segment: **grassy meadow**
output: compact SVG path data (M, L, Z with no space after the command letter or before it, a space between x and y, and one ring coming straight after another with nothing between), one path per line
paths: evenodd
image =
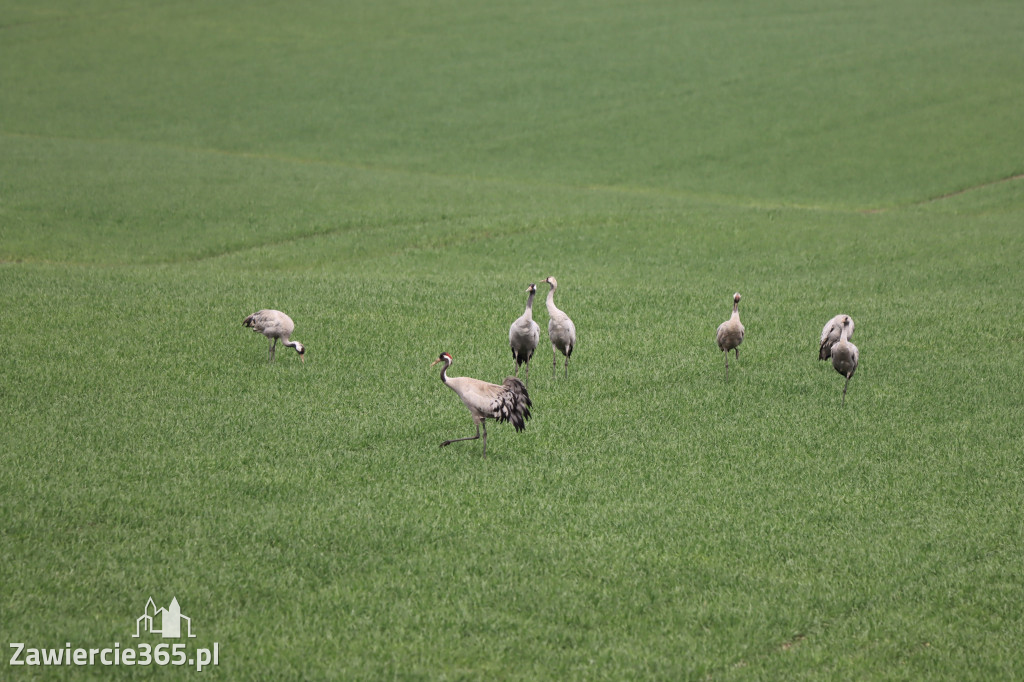
M1024 675L1024 400L1022 396L1024 264L1024 13L1016 2L660 1L214 2L107 0L0 3L0 620L4 679L189 677L190 667L12 666L10 642L38 648L137 647L160 637L132 638L148 597L162 607L176 596L196 635L188 648L219 646L219 663L201 674L219 679L631 680L1014 679ZM557 305L573 318L580 336L567 379L553 379L542 283L533 312L543 331L528 383L534 412L524 433L490 422L487 459L476 440L438 449L440 441L473 434L471 416L429 365L444 350L455 356L450 374L500 382L512 369L507 328L524 310L527 284L558 277ZM840 311L854 317L861 362L841 409L842 377L816 357L821 326ZM307 362L285 347L269 365L266 340L240 324L258 308L278 308L293 316ZM727 382L713 334L739 291L746 338Z

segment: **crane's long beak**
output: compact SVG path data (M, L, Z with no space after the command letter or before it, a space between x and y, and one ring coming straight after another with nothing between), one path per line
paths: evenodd
M430 366L432 367L440 362L440 358L439 358L432 362Z

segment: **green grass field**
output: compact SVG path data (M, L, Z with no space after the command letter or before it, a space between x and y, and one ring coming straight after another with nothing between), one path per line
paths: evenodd
M1017 2L666 1L190 2L0 2L0 626L3 679L150 678L158 666L11 666L12 642L36 648L139 647L160 637L132 638L148 597L164 607L176 596L196 635L187 648L219 646L219 662L201 673L218 679L632 680L1013 679L1024 676L1024 400L1022 396L1024 265L1024 13ZM542 296L534 309L543 334L529 383L534 415L523 434L491 422L486 460L477 441L437 448L441 441L474 433L470 415L429 365L444 350L456 358L450 374L500 382L512 369L507 327L524 311L526 286L552 274L580 336L567 379L553 380ZM854 317L861 362L841 410L842 377L816 357L821 325L839 311ZM287 348L268 366L266 341L240 324L259 307L287 310L307 351L305 364ZM713 336L738 290L747 335L728 381Z

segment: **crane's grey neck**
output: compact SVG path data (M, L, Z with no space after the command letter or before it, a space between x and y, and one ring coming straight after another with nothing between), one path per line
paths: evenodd
M739 319L739 313L738 309L739 303L738 301L734 301L734 306L732 314L732 318L735 319Z
M300 342L283 339L283 345L288 347L295 348L300 344L298 343Z
M447 370L450 366L450 362L445 361L443 365L440 373L440 377L443 383L448 384Z
M526 306L525 312L528 318L532 319L532 309L536 292L535 290L529 293L528 300Z
M553 298L556 287L552 287L549 291L546 298L546 305L549 311L556 311L558 310L554 303Z

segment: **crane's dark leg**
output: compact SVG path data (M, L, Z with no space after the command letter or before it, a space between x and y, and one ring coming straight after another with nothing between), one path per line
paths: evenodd
M483 431L483 452L482 457L486 459L486 448L487 440L486 427L486 423L484 420L481 424Z
M273 339L271 339L269 346L269 351L268 362L273 362L276 348L276 338Z
M738 346L735 350L735 357L738 364L739 352Z
M447 440L441 443L439 447L444 447L452 443L462 441L480 439L480 426L481 425L477 424L477 428L476 435L471 437L460 438ZM486 430L484 430L484 442L486 447Z
M848 376L847 375L846 381L844 385L844 388L842 402L842 406L845 406L845 397L847 390L850 378L852 377Z
M557 349L553 345L553 381L557 376Z
M569 363L569 355L566 355L566 358L564 364L564 375L567 380L568 365Z
M726 375L726 379L728 379L729 369L729 355L727 350L725 353L725 363Z

